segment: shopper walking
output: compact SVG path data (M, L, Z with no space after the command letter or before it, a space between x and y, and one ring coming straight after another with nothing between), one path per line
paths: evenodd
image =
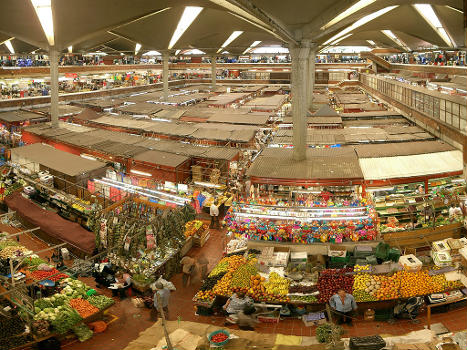
M213 202L210 207L210 213L211 219L210 228L215 228L219 229L220 228L219 223L219 218L218 220L219 212L218 206L215 200Z
M154 295L154 306L151 311L151 320L155 322L157 321L160 314L163 310L165 317L167 321L169 317L169 312L168 307L170 296L170 291L166 288L164 286L161 282L156 282L155 287L156 291Z
M182 274L183 272L182 278L182 282L184 287L187 287L192 281L192 277L194 273L195 269L195 260L189 256L187 254L186 256L182 258L180 262L182 266Z
M357 305L354 298L352 294L346 293L343 289L339 289L336 294L332 296L329 303L331 307L337 315L337 324L347 323L348 325L352 325L352 317L353 311L357 309Z

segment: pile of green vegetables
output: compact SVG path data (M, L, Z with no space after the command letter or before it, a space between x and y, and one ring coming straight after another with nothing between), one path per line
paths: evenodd
M90 296L87 296L86 299L89 303L101 310L106 308L113 304L114 300L113 299L103 295L94 295Z
M78 312L70 307L66 306L61 308L59 313L57 313L55 317L51 320L51 324L53 328L57 333L61 334L65 334L82 320L82 319Z
M93 337L93 333L83 322L72 327L72 330L73 332L77 337L80 342L83 342Z

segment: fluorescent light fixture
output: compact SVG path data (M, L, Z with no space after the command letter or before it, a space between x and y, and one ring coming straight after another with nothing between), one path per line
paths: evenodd
M155 50L150 50L152 51L149 51L143 54L142 56L161 56L161 53Z
M390 6L363 17L351 25L335 35L327 40L327 41L322 44L324 45L328 45L328 44L345 35L357 28L369 22L394 9L400 5L393 5L395 6Z
M175 55L178 55L181 51L182 50L178 49L175 51Z
M205 52L198 49L193 49L189 50L183 53L186 55L202 55L206 54Z
M368 6L376 1L377 0L361 0L356 3L338 15L329 22L319 29L324 30L337 23L347 17L362 9L363 8Z
M242 53L244 54L248 52L250 50L255 47L262 42L260 41L255 41Z
M410 48L401 40L390 30L381 30L381 32L391 39L393 41L398 45L405 49L406 51L410 51Z
M51 4L51 0L30 0L35 10L36 14L39 19L45 35L50 46L54 46L54 28L52 10Z
M73 48L72 46L68 46L67 50L68 48L68 53L72 53L73 51L72 52Z
M95 161L98 160L94 157L90 155L84 153L79 155L81 156L81 157L86 159Z
M351 33L348 34L336 40L331 43L330 44L330 45L334 45L347 38L351 36L353 34Z
M438 34L449 47L454 47L453 43L447 32L441 23L433 8L430 4L413 4L414 7L418 12L425 20Z
M197 17L203 9L202 7L190 6L186 6L169 43L168 49L171 49L177 42L183 34Z
M134 174L145 176L151 177L152 175L152 174L145 172L133 169L131 169L130 172Z
M142 46L141 44L137 43L136 42L135 49L135 55L137 55Z
M11 54L15 54L15 52L10 39L8 41L7 39L4 43L6 47L7 47Z
M446 7L450 9L458 12L462 14L464 13L463 11L454 7L447 5L445 5Z
M244 32L242 31L233 31L232 33L222 45L217 52L218 53L219 53L232 42L239 36Z
M375 46L376 46L376 43L372 40L366 40L370 45Z
M211 183L199 181L194 181L194 184L199 185L204 187L215 188L221 188L222 186L218 184Z

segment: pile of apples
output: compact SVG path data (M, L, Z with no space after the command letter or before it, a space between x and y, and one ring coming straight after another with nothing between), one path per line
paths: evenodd
M354 270L351 268L345 268L343 269L328 269L321 271L320 275L318 279L319 300L322 304L328 302L331 297L340 289L344 289L348 293L352 293L353 286L354 282L354 276L345 274Z

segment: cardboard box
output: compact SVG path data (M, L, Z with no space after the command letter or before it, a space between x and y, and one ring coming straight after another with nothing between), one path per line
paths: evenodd
M394 344L393 350L436 350L436 347L431 343L418 343L414 344Z
M463 248L463 243L461 243L459 239L449 238L448 237L447 242L448 244L451 249L451 255L455 254L459 254L458 253L461 248Z
M333 257L345 257L347 253L347 251L345 247L341 245L331 244L328 248L328 256Z
M308 256L306 252L291 252L291 254L290 258L291 262L307 262L307 258Z
M443 240L439 241L436 241L432 243L432 247L433 251L438 252L449 252L451 249L447 242L447 240Z

